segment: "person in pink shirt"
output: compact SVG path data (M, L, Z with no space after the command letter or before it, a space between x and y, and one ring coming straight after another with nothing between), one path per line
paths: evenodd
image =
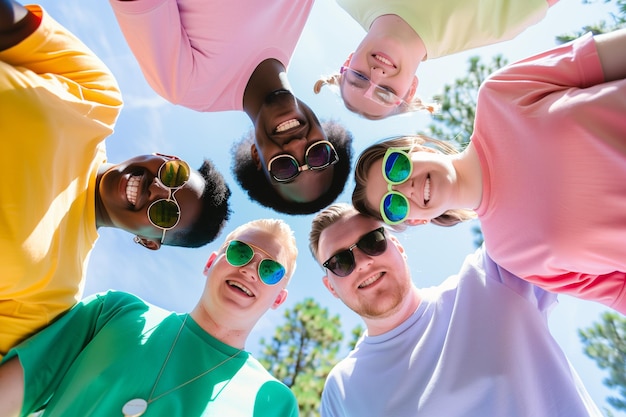
M470 143L462 153L449 154L433 139L418 136L393 139L371 146L362 153L356 167L356 185L352 201L359 211L380 218L391 224L419 225L429 222L449 226L477 215L481 224L487 251L496 262L513 273L548 290L599 302L626 314L626 171L626 54L626 28L608 34L593 36L588 34L576 40L507 66L491 75L479 89L474 130Z
M350 171L352 137L342 126L334 122L320 123L313 111L293 94L286 73L286 69L313 5L313 0L280 0L269 2L250 0L235 0L227 3L210 0L110 0L121 29L148 82L155 91L170 102L203 112L237 110L246 112L255 127L249 136L233 147L233 170L238 181L252 199L263 205L288 214L304 214L316 212L331 203L342 191Z

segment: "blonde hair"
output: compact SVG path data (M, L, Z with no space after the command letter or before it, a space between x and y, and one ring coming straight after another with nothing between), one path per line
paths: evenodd
M281 245L286 254L287 265L284 265L286 270L286 276L288 280L293 276L296 268L296 260L298 253L295 236L293 231L287 223L279 219L257 219L239 226L229 233L225 239L225 243L236 239L249 230L260 230L274 237Z
M409 101L404 101L394 109L395 110L385 117L405 113L425 110L431 114L435 113L439 110L440 106L438 103L429 103L423 102L417 95ZM335 88L338 92L340 96L342 96L341 91L342 74L337 73L327 76L323 76L314 83L313 90L315 94L319 94L323 85L328 85ZM352 109L346 105L348 109L370 120L375 120L380 119L377 117L373 117L364 113L361 113Z
M322 261L318 259L319 245L319 241L322 231L344 217L351 214L358 214L357 210L352 205L345 203L337 203L327 207L327 208L318 213L312 221L311 228L309 235L309 248L314 258L321 264Z
M375 208L368 206L366 196L367 176L371 167L377 160L382 159L389 148L400 148L409 149L408 153L429 150L449 155L458 153L457 149L448 143L422 135L410 135L390 138L370 146L363 151L359 157L355 169L355 179L356 185L352 195L352 202L356 210L363 214L382 220L378 206ZM455 225L458 223L476 218L476 214L473 210L463 209L452 209L431 220L432 223L446 227ZM396 230L403 230L407 225L401 224L393 227Z

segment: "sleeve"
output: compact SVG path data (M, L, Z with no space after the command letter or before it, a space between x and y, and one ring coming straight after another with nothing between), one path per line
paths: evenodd
M332 370L327 379L322 393L320 409L320 417L347 417L343 409L343 400L341 397L340 390L333 376Z
M9 65L3 65L0 74L0 90L36 87L44 86L64 100L78 101L85 104L85 115L112 128L116 121L122 106L122 99L119 87L113 75L103 62L82 42L45 12L43 8L31 5L27 6L30 11L42 17L41 23L37 30L22 42L0 53L0 61Z
M503 268L492 260L488 254L484 245L475 252L474 267L478 269L484 269L485 277L487 281L491 280L503 285L516 293L520 297L524 299L540 312L546 319L550 312L558 303L557 294L545 290L524 280Z
M188 90L194 67L194 50L182 22L178 2L171 0L153 0L129 1L109 0L123 34L145 77L151 87L160 95L167 100L175 104L181 104Z
M592 34L588 33L582 37L544 52L506 66L490 76L479 90L479 100L490 91L496 92L494 100L503 100L503 95L508 95L515 100L517 105L524 106L533 104L554 91L565 90L571 88L584 88L603 83L605 78Z
M8 352L3 362L17 355L24 370L24 403L22 409L22 415L27 415L44 407L54 394L57 387L83 349L111 319L121 313L130 309L148 309L144 302L136 297L129 294L118 292L109 292L88 297L76 305L59 319L52 324Z
M298 417L299 413L299 407L296 398L290 389L285 385L277 381L269 381L264 383L257 393L253 416L258 417Z

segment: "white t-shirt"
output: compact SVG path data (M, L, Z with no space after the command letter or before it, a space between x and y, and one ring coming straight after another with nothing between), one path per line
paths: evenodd
M326 382L322 398L321 413L323 417L351 416L400 417L430 416L439 417L489 417L493 416L520 417L563 417L602 416L562 351L549 332L547 321L548 312L556 303L556 295L529 284L496 265L482 249L467 257L458 275L450 277L439 286L421 290L422 301L414 314L394 330L378 336L364 336L351 353L332 370Z

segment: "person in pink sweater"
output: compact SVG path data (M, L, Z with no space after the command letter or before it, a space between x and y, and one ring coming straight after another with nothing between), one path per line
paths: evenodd
M626 28L608 34L593 36L588 34L576 40L507 66L492 74L479 89L474 130L470 143L462 153L446 154L442 143L420 136L394 139L373 145L362 153L357 164L353 203L358 210L393 224L419 225L429 222L447 226L478 216L489 255L500 265L515 274L548 290L599 302L626 314L626 157L626 54Z
M237 110L246 112L254 126L250 136L234 146L233 170L238 181L252 199L263 205L288 214L304 214L316 212L332 202L342 191L350 171L352 136L336 122L320 123L313 111L293 94L286 73L288 64L315 0L280 0L269 2L250 0L234 0L227 3L214 0L109 0L121 29L148 82L155 91L170 102L203 112Z

